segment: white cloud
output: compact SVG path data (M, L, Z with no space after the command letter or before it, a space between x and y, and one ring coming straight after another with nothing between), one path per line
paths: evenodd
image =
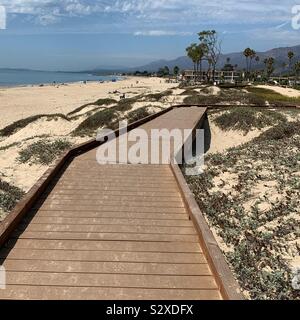
M291 8L295 4L295 0L287 0L283 1L275 0L183 0L0 0L0 4L5 5L9 13L31 15L35 17L42 23L46 21L53 23L60 20L61 17L85 16L107 14L120 16L128 23L138 23L143 26L156 23L160 26L165 26L180 25L185 26L208 23L214 24L218 23L235 24L276 23L277 25L291 19Z
M194 33L190 32L179 32L175 31L157 30L151 30L149 31L138 31L133 34L136 36L184 36L191 35Z
M0 30L2 29L6 29L6 12L5 7L1 6L0 7Z

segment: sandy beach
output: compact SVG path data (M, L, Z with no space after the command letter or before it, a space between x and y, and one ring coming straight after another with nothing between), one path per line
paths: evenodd
M126 97L129 98L138 94L142 94L160 92L175 86L170 84L159 78L140 78L131 77L117 82L106 82L102 83L98 82L77 83L61 85L46 85L42 87L36 86L5 88L0 88L0 110L1 114L0 123L0 128L10 124L15 121L34 115L41 114L54 114L59 113L66 114L70 112L84 104L93 102L101 98L113 98L118 100L121 94L126 93ZM114 94L112 93L118 90L120 93Z

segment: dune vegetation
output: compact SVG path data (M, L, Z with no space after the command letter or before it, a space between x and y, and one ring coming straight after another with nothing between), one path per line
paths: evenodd
M292 288L293 268L295 259L300 253L300 210L299 184L300 160L300 109L295 109L272 111L265 109L252 109L236 108L225 111L220 109L209 112L209 118L211 125L215 123L224 134L229 129L242 137L251 131L258 130L258 136L246 143L235 146L222 152L208 153L205 158L205 172L199 176L186 176L189 185L199 205L207 220L217 237L218 242L246 297L253 299L295 299L299 298L298 292ZM285 119L293 115L292 122Z

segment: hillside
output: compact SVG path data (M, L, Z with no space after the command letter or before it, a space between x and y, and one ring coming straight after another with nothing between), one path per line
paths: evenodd
M273 57L276 62L276 71L278 72L282 71L282 64L287 61L287 53L292 50L295 54L294 61L300 60L300 45L292 47L286 47L276 48L269 50L265 52L256 52L260 58L260 63L253 62L253 68L258 69L263 67L263 60L267 57ZM173 60L161 60L155 61L149 64L135 68L135 70L144 71L144 70L151 71L157 71L160 67L168 66L172 70L175 66L179 66L181 70L182 69L189 69L193 68L193 64L189 58L185 56L182 56L178 58ZM230 58L232 65L238 65L238 69L242 69L246 67L246 61L242 51L234 53L222 54L219 61L218 67L222 67L226 63L226 59Z

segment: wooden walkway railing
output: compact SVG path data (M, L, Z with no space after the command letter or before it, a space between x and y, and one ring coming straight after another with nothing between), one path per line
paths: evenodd
M243 299L239 289L204 219L187 186L177 165L173 164L144 165L114 164L99 165L96 161L96 148L101 143L92 141L70 151L51 169L42 178L0 226L0 264L6 268L6 290L0 290L0 299L184 299ZM167 110L131 125L129 129L142 128L146 130L167 128L194 129L204 120L206 109L195 107L180 107Z

